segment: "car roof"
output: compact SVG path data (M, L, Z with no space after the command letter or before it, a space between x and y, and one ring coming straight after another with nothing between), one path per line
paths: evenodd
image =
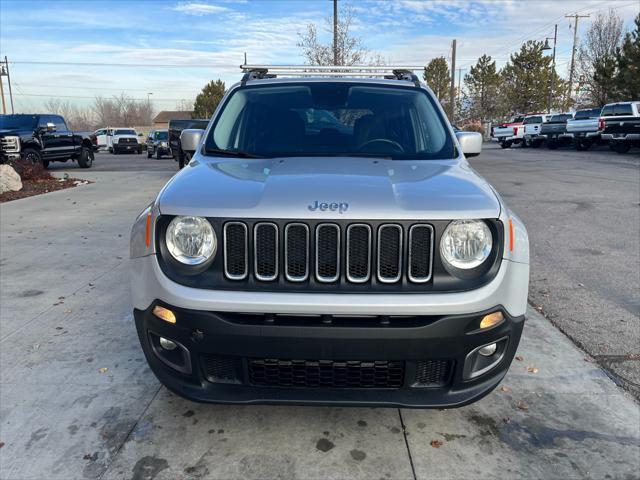
M412 82L407 80L390 79L382 78L368 78L350 77L346 76L342 77L325 77L320 76L316 77L280 77L274 78L254 79L249 82L238 82L231 87L234 88L241 85L263 85L299 83L354 83L361 84L382 85L395 86L415 89L416 85ZM421 87L426 89L426 85L421 82Z

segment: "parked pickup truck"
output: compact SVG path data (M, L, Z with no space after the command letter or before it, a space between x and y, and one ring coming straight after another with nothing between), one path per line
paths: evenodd
M74 132L69 129L63 117L59 115L43 114L15 114L11 115L0 115L0 162L5 163L22 158L35 164L41 162L46 169L51 161L61 161L65 162L70 159L76 161L81 168L90 168L94 159L94 152L97 148L97 139L93 133L85 132Z
M573 117L573 114L569 113L552 115L549 120L541 125L539 137L543 139L548 149L556 149L560 146L569 144L572 139L572 135L566 132L567 121Z
M549 114L533 114L525 117L524 122L524 137L522 143L522 147L531 147L536 148L540 147L545 140L545 138L540 136L542 125L548 121L552 116Z
M566 127L567 133L572 135L574 140L574 144L577 150L581 151L589 149L595 143L601 143L599 127L599 119L602 108L585 109L578 110L572 119L567 120Z
M524 115L513 117L509 122L497 125L492 130L492 135L499 143L502 148L510 148L511 145L521 143L524 135L524 127L523 125Z
M640 102L635 101L633 102L621 102L612 104L608 104L603 107L599 123L599 127L602 139L610 142L612 149L619 153L627 153L632 146L640 146Z
M170 120L168 125L169 139L169 147L174 160L178 161L179 169L183 168L186 163L188 163L187 156L181 147L180 140L180 135L183 129L206 129L209 122L209 120L203 119L192 119L190 120Z

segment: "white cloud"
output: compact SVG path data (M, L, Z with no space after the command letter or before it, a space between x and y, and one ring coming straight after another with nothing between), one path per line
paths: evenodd
M213 5L205 3L191 2L181 3L172 8L172 10L189 15L200 16L226 12L230 10L225 7L217 5Z

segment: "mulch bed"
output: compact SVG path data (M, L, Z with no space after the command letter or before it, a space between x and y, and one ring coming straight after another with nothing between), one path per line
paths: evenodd
M71 188L77 186L77 182L82 182L82 184L94 183L84 180L71 177L65 179L51 178L22 180L23 187L20 191L10 192L6 192L0 195L0 203L3 203L19 199L42 194L64 189Z

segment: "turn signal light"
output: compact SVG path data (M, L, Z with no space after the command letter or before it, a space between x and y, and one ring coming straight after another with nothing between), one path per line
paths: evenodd
M483 317L480 323L480 329L486 329L494 326L502 322L504 319L503 313L499 311L487 315Z
M153 314L157 317L171 324L175 324L177 320L174 312L170 310L160 306L155 306L153 310Z

